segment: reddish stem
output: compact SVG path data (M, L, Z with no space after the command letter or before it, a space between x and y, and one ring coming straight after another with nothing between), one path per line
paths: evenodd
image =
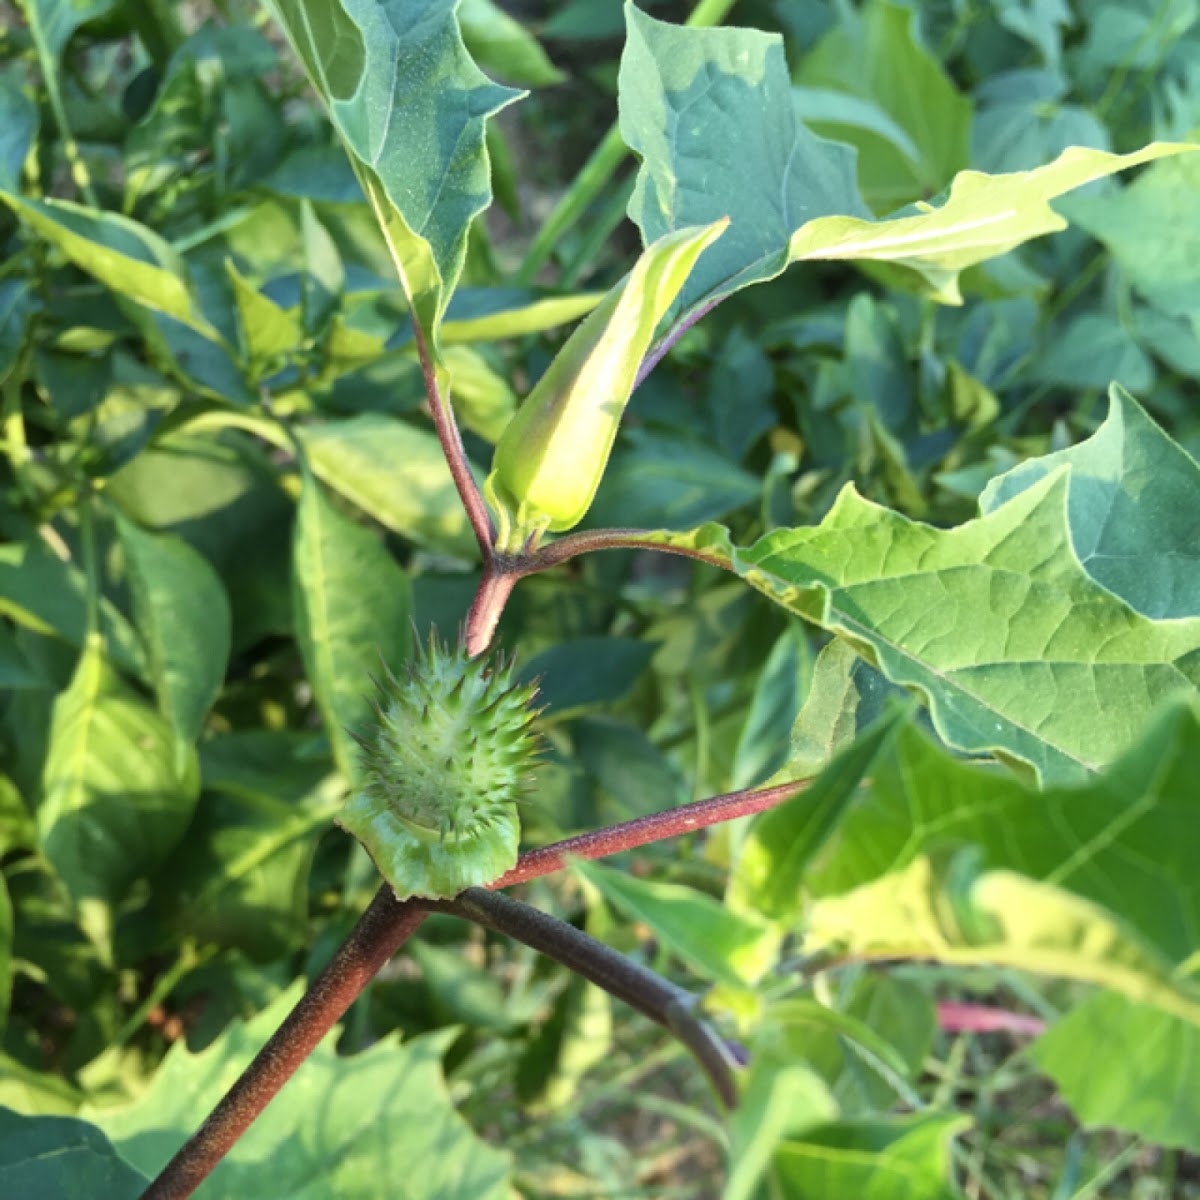
M483 653L490 644L500 617L520 575L503 569L502 561L498 556L486 565L466 620L465 637L467 652L473 657Z
M1004 1032L1018 1035L1037 1036L1046 1030L1046 1022L1037 1017L990 1006L959 1002L939 1002L937 1006L938 1022L940 1028L948 1032L986 1033L993 1032Z
M398 902L390 886L384 884L338 951L278 1029L201 1126L144 1192L140 1200L185 1200L210 1173L381 968L419 926L425 915L413 902ZM523 854L512 870L489 886L497 890L560 870L571 857L595 859L768 809L791 797L808 784L804 780L762 789L741 791L699 801L571 838Z
M437 435L461 501L480 547L485 568L492 562L495 531L489 511L472 474L448 395L442 395L425 337L419 321L414 314L413 325L416 344L426 391Z
M427 916L413 905L398 902L389 887L381 888L344 942L298 1003L204 1122L143 1193L141 1200L184 1200L198 1187L391 957Z
M803 780L756 790L746 790L709 798L576 836L550 845L524 852L512 870L489 886L495 889L504 888L555 872L563 868L571 858L594 859L618 853L775 807L807 786L809 781Z
M600 529L568 534L519 559L515 567L516 572L523 576L555 566L581 554L600 550L641 549L687 557L726 569L730 568L729 562L717 553L695 548L665 544L649 536L648 531L633 529Z

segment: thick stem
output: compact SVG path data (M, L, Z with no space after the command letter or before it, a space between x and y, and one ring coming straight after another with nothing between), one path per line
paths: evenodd
M272 1037L194 1135L185 1144L143 1194L141 1200L185 1200L210 1173L381 968L425 918L425 913L411 904L397 901L389 886L382 886L344 943Z
M520 575L499 569L499 561L486 563L480 583L466 621L465 639L468 654L474 657L484 652L491 643L500 616Z
M727 1045L703 1022L695 1017L696 999L684 989L617 952L585 932L535 908L486 889L470 888L452 901L421 902L431 909L466 918L533 948L615 996L677 1036L692 1051L727 1108L735 1107L738 1098L733 1072L739 1063Z
M141 1200L186 1200L218 1163L384 965L421 923L425 914L414 902L398 902L388 884L384 884L334 957L205 1122L143 1194ZM718 796L578 836L523 854L514 869L489 886L497 890L560 870L571 857L594 859L775 807L805 787L808 781L793 781L786 784ZM670 1028L678 1032L681 1013L672 1008ZM701 1047L688 1044L699 1056Z

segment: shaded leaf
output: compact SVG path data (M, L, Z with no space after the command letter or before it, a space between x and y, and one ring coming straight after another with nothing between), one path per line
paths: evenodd
M53 1197L57 1200L136 1200L150 1180L122 1159L99 1129L83 1120L58 1116L22 1116L0 1107L0 1193L14 1197Z
M315 755L312 737L283 731L242 731L209 740L201 746L201 775L204 792L187 836L159 871L156 887L175 930L198 940L239 949L255 962L270 962L305 940L308 920L308 873L316 842L344 801L344 784L324 755Z
M497 77L521 86L534 87L550 85L563 81L566 77L550 60L536 39L522 24L491 0L463 0L457 12L464 42L469 52L484 70Z

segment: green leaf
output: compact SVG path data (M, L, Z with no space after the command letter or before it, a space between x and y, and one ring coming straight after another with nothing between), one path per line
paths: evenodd
M83 1096L60 1076L34 1070L8 1055L0 1054L0 1109L8 1108L28 1116L73 1114L80 1106Z
M19 189L25 161L38 131L38 110L35 104L17 84L14 79L0 79L0 189L14 192Z
M682 294L683 314L781 273L790 262L809 260L865 261L889 282L924 291L945 303L961 303L958 276L964 268L1004 253L1034 237L1066 227L1047 201L1086 183L1143 162L1197 148L1157 143L1125 156L1072 147L1051 164L1030 171L994 176L966 170L954 177L946 203L915 214L878 222L864 205L854 181L854 157L848 146L822 141L801 123L793 104L781 39L748 30L681 28L658 22L630 7L628 39L621 67L621 133L642 160L629 212L648 242L671 230L728 216L732 227L693 274ZM930 135L936 158L937 189L963 161L960 101L930 108L899 57L893 58L886 46L897 36L919 54L904 27L911 14L898 6L876 5L863 27L877 44L878 85L912 92L901 107L923 138L931 120L947 124ZM837 69L860 78L861 53L848 51Z
M1200 833L1200 807L1193 782L1200 767L1200 715L1182 703L1164 711L1139 742L1099 777L1078 786L1038 790L995 768L954 760L909 726L873 761L871 792L852 807L832 840L804 877L812 936L819 941L851 938L864 953L914 954L956 963L995 962L1117 987L1131 998L1200 1022L1200 992L1181 972L1195 948L1192 932L1200 918L1200 891L1186 848Z
M1071 466L1068 481L1068 519L1073 547L1087 574L1141 613L1159 619L1200 616L1200 544L1197 540L1193 500L1200 491L1200 467L1121 387L1111 388L1108 416L1093 436L1073 447L1026 461L990 482L980 497L981 512L988 514L1064 464Z
M787 1200L826 1200L830 1197L862 1197L866 1200L961 1200L963 1194L952 1180L951 1138L971 1125L966 1117L927 1112L900 1117L839 1122L806 1131L804 1138L783 1143L773 1157L774 1175Z
M758 1195L759 1182L768 1171L773 1154L783 1140L812 1127L823 1125L837 1117L838 1109L823 1079L807 1065L793 1060L778 1061L767 1056L764 1047L756 1046L737 1107L730 1118L730 1163L722 1200L751 1200Z
M445 346L443 360L448 372L456 417L461 425L494 445L499 439L517 408L517 398L504 374L496 370L483 355L468 345Z
M379 414L364 414L350 419L300 427L296 430L315 475L386 527L422 545L451 552L468 559L478 553L439 444L433 433Z
M584 709L614 703L627 695L648 666L655 649L653 645L638 639L596 636L562 641L537 654L522 667L519 676L522 681L538 680L538 701L550 709L555 718L560 719Z
M491 0L462 0L458 12L463 39L467 49L483 69L491 74L523 87L539 87L562 82L566 77L549 59L539 43L525 27Z
M411 583L376 535L340 512L323 494L319 482L306 472L303 481L293 542L295 615L298 639L307 674L340 770L351 783L358 778L358 754L351 734L364 728L370 716L371 673L378 671L381 661L396 670L408 657L411 638Z
M444 346L459 343L510 339L559 327L584 317L596 307L605 296L600 292L583 292L560 295L543 295L518 289L505 289L458 291L441 327L441 341Z
M1099 992L1071 1009L1027 1051L1032 1060L1053 1079L1068 1104L1084 1126L1116 1128L1165 1146L1176 1146L1195 1152L1200 1148L1200 1102L1194 1084L1194 1064L1200 1051L1200 1028L1197 1024L1111 991Z
M749 30L684 28L660 22L627 4L627 39L619 70L620 128L623 139L642 159L628 213L649 245L667 232L728 217L732 225L704 257L682 290L681 309L685 313L743 287L779 275L788 263L788 238L810 219L831 213L870 216L856 190L852 150L817 138L796 119L781 38Z
M136 1200L150 1180L120 1157L101 1131L87 1122L70 1117L48 1116L22 1116L0 1107L0 1194L13 1197L43 1197L58 1200Z
M274 0L273 7L317 92L325 102L379 222L418 323L436 343L436 328L462 271L470 223L490 202L490 178L485 143L485 120L520 94L489 82L466 51L455 15L457 0Z
M893 1107L897 1101L911 1102L937 1030L936 1008L930 996L917 985L885 975L847 973L834 985L827 1004L805 997L771 1003L755 1031L752 1055L785 1063L803 1062L821 1076L840 1105L842 1116L863 1116Z
M762 490L762 480L703 443L639 428L629 431L602 482L588 518L589 526L653 526L661 524L681 528L721 517L758 499Z
M798 917L802 907L803 885L810 861L817 854L835 828L878 754L899 725L899 713L877 723L839 753L806 788L779 806L756 817L741 846L729 883L729 900L738 911L755 913L788 924Z
M287 1196L296 1200L372 1200L399 1185L412 1200L505 1200L510 1194L511 1156L480 1141L452 1107L440 1063L456 1032L448 1029L401 1045L391 1034L360 1054L348 1057L335 1054L336 1033L330 1034L305 1061L288 1085L195 1193L200 1200L260 1200L265 1196ZM191 1054L182 1039L171 1048L147 1091L127 1107L88 1111L130 1163L151 1175L161 1169L276 1029L300 995L293 987L246 1025L235 1021L200 1054Z
M1164 312L1189 318L1195 314L1200 293L1200 236L1196 221L1196 197L1200 184L1200 158L1188 155L1156 164L1120 192L1072 197L1058 206L1068 219L1104 243L1125 277L1141 295Z
M959 275L965 268L1006 253L1034 237L1064 229L1068 224L1047 202L1097 179L1167 155L1185 154L1200 147L1181 144L1154 143L1124 156L1080 147L1068 148L1054 162L1032 170L991 176L975 171L963 171L954 178L946 201L939 206L922 204L920 214L879 221L862 220L852 216L823 216L795 229L789 242L788 261L831 260L869 261L884 272L885 281L925 291L943 303L960 304Z
M314 756L311 737L290 732L254 730L231 733L205 742L201 748L202 800L186 837L159 871L154 885L175 930L199 941L238 949L254 962L272 962L306 939L308 924L308 875L317 840L344 801L344 784L325 757Z
M231 616L225 590L214 570L203 557L175 535L148 533L118 513L115 518L124 553L138 627L146 646L150 677L161 707L183 742L196 742L208 711L222 688L230 650Z
M1068 469L1061 468L994 511L947 532L922 525L866 501L849 485L820 526L772 532L746 550L733 548L721 527L707 526L688 534L653 533L653 541L705 550L783 606L844 637L892 681L918 690L928 703L936 730L949 744L972 753L999 753L1030 765L1049 784L1095 772L1133 742L1156 707L1170 695L1195 694L1200 678L1200 619L1158 623L1139 615L1090 579L1074 555L1066 519Z
M739 736L730 780L732 788L739 789L760 784L787 762L790 732L801 705L801 696L808 691L813 665L812 651L805 631L799 623L792 622L773 646L757 678L744 725Z
M25 343L31 320L37 309L34 289L30 282L22 279L0 280L0 384L4 383L20 359Z
M889 695L903 695L903 690L888 682L883 675L857 654L848 642L835 638L823 648L817 658L809 691L791 732L791 755L778 777L802 778L818 774L835 755L849 746L860 733L882 716Z
M905 6L874 0L860 13L825 35L799 65L794 80L800 86L799 113L814 133L856 146L858 153L858 179L864 196L875 213L888 213L905 204L937 194L956 172L968 165L972 104L957 90L941 65L918 40L919 12Z
M181 259L168 244L153 231L125 216L91 209L71 202L55 200L37 201L0 189L0 198L34 230L59 249L71 262L119 295L179 321L202 336L219 344L221 337L203 316Z
M8 1017L13 975L13 959L12 952L14 923L12 904L2 875L0 875L0 1032L4 1029Z
M234 289L244 351L251 362L262 365L271 363L281 356L296 351L304 340L304 331L292 310L282 308L248 282L237 270L232 261L227 261L226 270Z
M738 915L710 896L684 885L638 879L620 871L584 861L573 861L573 868L628 917L646 924L669 949L702 976L736 988L753 984L775 964L779 940L768 924L748 914Z
M55 635L78 647L84 646L86 627L86 582L83 572L72 563L63 561L41 539L0 545L0 613L34 632ZM145 670L144 654L133 628L113 605L102 597L100 605L101 627L115 662L123 668L139 674Z
M36 26L49 52L56 65L74 32L82 26L107 14L113 7L113 0L24 0L21 6L32 25Z
M193 755L187 751L178 774L175 741L165 721L129 693L106 660L99 637L90 634L70 685L55 701L43 779L43 797L36 813L41 847L78 908L82 927L101 948L108 944L114 907L135 880L154 869L184 835L194 809L197 777Z

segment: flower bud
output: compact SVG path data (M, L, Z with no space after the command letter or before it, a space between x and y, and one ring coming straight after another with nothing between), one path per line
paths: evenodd
M544 531L561 532L576 526L590 507L608 460L621 417L656 328L684 284L701 252L722 233L728 222L723 220L704 227L690 227L668 234L646 248L627 277L616 285L574 332L508 424L499 440L485 491L500 520L499 548L516 551Z

